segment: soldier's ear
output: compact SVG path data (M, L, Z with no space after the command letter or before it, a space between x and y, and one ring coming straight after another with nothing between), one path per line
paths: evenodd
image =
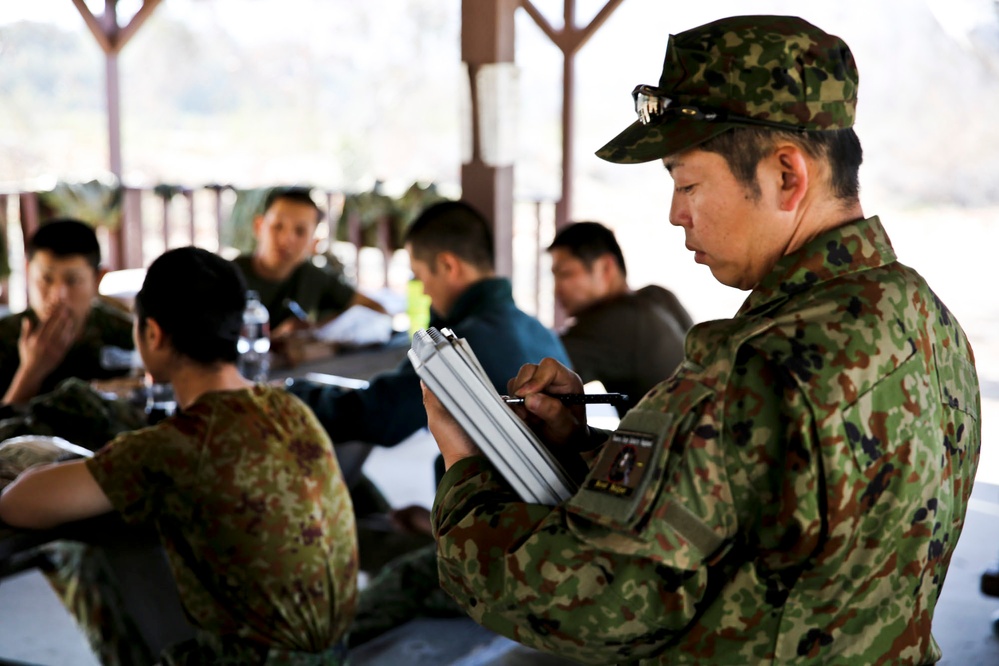
M593 263L594 270L602 279L610 279L611 276L616 265L616 260L609 252L596 258Z
M143 332L145 344L152 349L160 349L165 344L166 338L164 331L156 320L151 317L145 317L145 327Z
M774 159L780 180L780 199L779 203L781 210L792 211L802 202L810 186L810 173L808 159L803 151L797 145L790 144L779 147L775 152Z
M461 269L461 261L454 253L443 251L438 253L434 260L436 271L443 271L446 276L450 277L456 275Z

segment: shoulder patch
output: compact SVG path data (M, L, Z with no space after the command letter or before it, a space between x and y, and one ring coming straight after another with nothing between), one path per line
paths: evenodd
M631 409L622 421L619 428L603 446L601 453L579 491L569 502L570 510L611 528L630 529L635 521L643 515L655 495L656 489L663 480L669 444L673 437L676 421L672 413Z

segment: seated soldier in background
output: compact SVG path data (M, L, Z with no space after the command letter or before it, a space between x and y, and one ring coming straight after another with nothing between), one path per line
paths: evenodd
M597 222L582 222L568 225L558 233L548 249L551 255L556 299L573 320L560 336L575 369L584 383L599 380L607 390L628 395L630 401L616 406L621 416L633 406L654 386L672 373L683 360L685 334L693 324L690 316L673 293L659 286L649 285L633 292L629 287L624 257L612 231Z
M431 303L430 327L451 329L457 336L466 338L497 390L504 393L507 379L525 363L551 355L569 362L563 347L555 334L536 319L520 310L514 302L510 280L495 275L492 233L487 222L478 211L462 201L445 201L425 208L406 232L405 242L414 275L420 281ZM393 370L376 375L365 389L353 390L297 379L290 383L289 390L303 399L314 411L334 442L358 441L388 447L398 444L426 425L426 413L423 407L419 378L407 357Z
M311 260L316 245L315 232L323 214L312 198L308 187L278 187L270 191L265 200L263 213L255 217L253 225L256 244L253 253L239 256L233 261L243 273L248 289L255 291L270 314L271 337L282 338L294 331L324 323L354 305L362 305L378 312L385 312L383 306L358 291L346 282L343 275L316 266Z
M86 380L110 378L127 374L131 368L119 366L106 367L101 363L102 350L108 347L133 350L131 319L124 311L104 304L98 298L98 285L105 272L100 265L100 247L93 229L81 221L63 218L50 221L42 225L26 243L29 310L0 319L0 389L4 405L25 403L38 395L52 391L63 380L74 377Z
M353 615L356 591L357 551L352 507L331 443L311 411L285 390L244 380L235 366L246 289L237 269L209 251L190 247L169 251L154 261L136 298L135 339L145 366L156 382L171 382L181 411L154 426L118 436L92 458L30 468L0 494L0 520L17 527L44 528L116 510L129 522L154 524L166 552L185 613L196 629L196 637L167 649L163 656L165 664L239 663L340 664L345 653L341 639Z
M498 392L505 392L507 380L524 365L551 354L568 364L568 357L554 332L515 306L510 280L495 275L492 233L483 215L462 201L447 201L426 207L406 232L405 243L415 277L420 280L431 301L430 327L448 328L468 342ZM296 380L289 388L312 407L334 442L360 441L383 446L394 446L427 425L419 379L409 360L405 358L396 369L373 377L367 389L349 390ZM359 605L357 622L350 632L352 646L422 613L458 613L456 605L439 589L434 548L429 532L429 512L421 507L409 507L392 515L402 526L425 535L414 542L430 544L393 563L363 591ZM362 569L374 572L387 558L384 534L376 532L368 537L364 528L360 533ZM373 488L368 482L353 491L358 517L377 509L378 498L365 497L361 491Z

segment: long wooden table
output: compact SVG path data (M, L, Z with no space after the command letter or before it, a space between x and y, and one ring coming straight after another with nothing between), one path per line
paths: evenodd
M396 333L387 345L353 349L344 347L333 352L327 357L299 364L293 367L276 368L271 374L273 378L303 378L310 374L322 374L366 381L376 374L395 368L405 357L410 347L408 333Z

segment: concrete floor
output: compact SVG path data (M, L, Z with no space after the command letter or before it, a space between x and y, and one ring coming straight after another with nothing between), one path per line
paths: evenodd
M934 634L943 649L943 666L978 666L999 665L999 638L992 634L991 616L999 611L999 598L984 597L979 591L980 574L999 560L999 484L977 483L964 532L956 550L934 621ZM525 649L462 618L449 620L427 619L411 622L354 651L350 662L354 666L565 666L572 663ZM6 659L44 666L93 666L97 664L73 622L38 573L32 572L5 580L0 585L0 665ZM430 505L432 482L431 461L436 450L429 438L420 435L393 449L375 451L364 468L396 506L417 502Z

